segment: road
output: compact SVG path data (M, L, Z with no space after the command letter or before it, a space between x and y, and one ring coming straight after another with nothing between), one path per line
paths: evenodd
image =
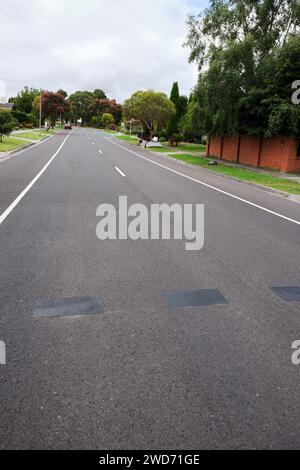
M1 294L0 317L0 339L6 343L7 364L0 367L0 447L11 449L105 449L300 448L300 411L299 407L300 367L292 364L292 343L300 338L300 303L281 300L272 287L299 287L300 278L300 205L273 194L140 150L97 131L89 129L75 129L70 136L64 132L0 164L0 275ZM199 252L185 252L184 241L100 241L96 236L96 208L103 203L118 205L119 195L127 195L129 204L138 203L197 203L205 205L205 247ZM104 304L104 312L98 315L34 318L33 311L37 303L58 299L82 298L87 296L100 297ZM215 288L225 297L227 304L171 309L166 302L166 293ZM12 206L26 188L26 193Z

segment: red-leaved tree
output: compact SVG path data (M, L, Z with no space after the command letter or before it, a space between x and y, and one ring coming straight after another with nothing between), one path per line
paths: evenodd
M42 113L43 117L49 119L50 123L50 127L54 127L56 121L60 116L64 117L69 111L70 107L64 96L58 92L54 93L55 92L45 91L42 96ZM36 105L39 106L39 104Z
M122 106L115 101L117 100L101 99L103 100L95 99L91 102L91 103L88 108L88 112L89 112L91 118L95 116L100 117L102 117L104 113L105 114L110 114L113 116L116 123L117 124L121 121L122 115Z

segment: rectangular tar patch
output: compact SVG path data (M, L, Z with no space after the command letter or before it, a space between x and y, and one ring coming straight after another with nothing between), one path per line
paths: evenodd
M60 317L67 316L90 315L95 315L99 314L104 313L104 304L101 298L91 297L81 297L83 298L61 299L53 300L45 302L37 305L34 310L33 314L34 318Z
M289 302L296 301L300 301L300 287L276 287L271 289L283 300Z
M170 308L191 307L205 306L220 305L227 305L228 303L224 296L221 293L221 292L215 289L208 289L206 290L202 290L184 291L173 293L166 293L166 299L168 304Z

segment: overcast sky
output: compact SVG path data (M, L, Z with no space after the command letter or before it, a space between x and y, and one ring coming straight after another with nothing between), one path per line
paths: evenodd
M63 88L69 93L81 89L102 88L109 97L122 101L137 90L151 88L169 93L173 81L179 81L181 93L188 94L195 83L197 74L194 66L188 64L188 50L182 47L186 33L186 18L188 14L198 13L208 4L208 0L38 0L1 0L0 9L0 78L6 82L6 97L14 96L25 85L52 90Z

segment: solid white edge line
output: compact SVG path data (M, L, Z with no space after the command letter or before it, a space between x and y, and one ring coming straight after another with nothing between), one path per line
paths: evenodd
M126 177L126 175L117 167L114 168L119 172L119 173L122 177Z
M49 166L59 153L68 139L72 133L74 131L71 131L71 133L67 135L63 142L59 148L56 152L50 159L46 165L43 168L22 192L13 202L2 214L0 217L0 225L2 224L9 215L19 203L25 196L38 180L43 174Z
M245 199L239 197L226 191L220 189L201 181L166 166L154 161L135 152L109 139L111 138L103 137L108 141L117 146L145 160L150 163L158 166L169 171L206 187L213 190L232 198L251 206L268 213L276 216L280 218L298 225L300 225L300 221L295 220L261 206L254 203Z

